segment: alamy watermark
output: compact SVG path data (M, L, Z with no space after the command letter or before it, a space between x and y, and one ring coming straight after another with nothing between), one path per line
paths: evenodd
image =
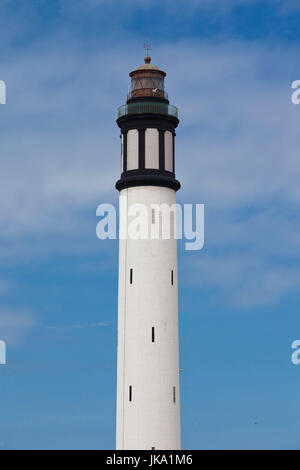
M300 340L294 340L291 346L291 348L295 350L292 354L291 356L291 360L294 365L299 365L300 363Z
M291 88L295 90L292 94L291 96L291 100L293 104L298 105L300 102L300 80L296 80L292 82Z
M5 365L6 363L6 343L2 340L0 340L0 365Z
M2 80L0 80L0 104L6 104L6 83Z
M138 203L129 204L126 196L120 196L119 209L119 239L142 240L152 240L185 239L185 250L201 250L204 245L204 204L186 204L182 205L175 203L170 205L166 203L153 203L149 205ZM97 237L102 240L117 238L117 221L116 210L113 204L104 203L97 206L96 215L102 218L97 224L96 231Z

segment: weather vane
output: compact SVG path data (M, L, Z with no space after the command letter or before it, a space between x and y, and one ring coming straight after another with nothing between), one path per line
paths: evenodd
M149 42L145 41L147 42L144 42L144 46L143 46L147 53L147 57L149 54L149 50L151 50L151 46L150 46Z

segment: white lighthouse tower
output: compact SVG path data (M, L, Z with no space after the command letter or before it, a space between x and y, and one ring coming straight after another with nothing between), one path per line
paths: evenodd
M149 228L157 223L160 227L159 236L140 239L120 238L119 251L118 355L117 386L117 416L116 449L181 449L180 423L178 316L177 251L177 242L174 236L167 238L161 237L161 228L169 215L167 210L166 215L157 208L161 204L171 207L176 203L176 192L181 186L175 178L174 144L175 130L179 122L177 108L170 105L164 87L165 72L151 64L151 57L145 56L145 63L130 73L131 89L127 99L127 104L119 108L117 123L121 130L122 148L122 174L115 187L120 191L120 220L130 223L130 209L135 204L140 204L147 209Z

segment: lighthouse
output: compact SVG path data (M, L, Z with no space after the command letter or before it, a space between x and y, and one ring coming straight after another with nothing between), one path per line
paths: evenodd
M171 226L177 225L173 211L161 211L160 207L173 208L176 203L176 192L181 186L175 175L175 130L179 122L177 107L170 105L164 84L166 73L151 63L151 58L147 55L143 64L130 73L131 85L126 104L119 108L117 122L121 132L121 175L115 186L120 194L120 225L130 225L133 207L143 207L147 216L147 226L157 235L139 238L120 235L119 248L118 332L116 446L118 450L140 449L149 450L172 450L181 449L180 420L178 310L177 241ZM162 227L171 220L170 237L162 237Z

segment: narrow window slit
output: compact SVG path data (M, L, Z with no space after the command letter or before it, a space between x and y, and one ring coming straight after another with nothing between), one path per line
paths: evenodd
M131 403L132 399L132 386L129 386L129 400Z
M133 282L133 269L130 269L130 284L134 283Z
M174 274L172 269L171 271L171 285L173 285L174 281Z
M173 390L173 403L177 402L176 401L176 390L174 385Z
M152 329L152 342L155 342L155 330L153 326Z

